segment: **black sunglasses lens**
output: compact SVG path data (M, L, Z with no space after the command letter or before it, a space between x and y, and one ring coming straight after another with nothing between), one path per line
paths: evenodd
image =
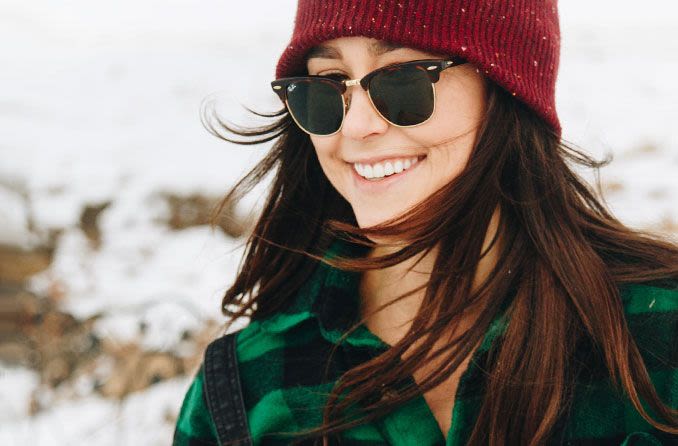
M315 79L317 80L300 80L287 86L287 103L289 111L298 125L308 132L315 135L329 135L334 133L340 128L344 112L342 94L335 85L329 82Z
M384 117L393 124L401 126L410 126L420 124L430 118L434 109L434 89L430 77L423 67L413 66L406 66L386 70L379 73L372 78L369 90L370 96L375 106Z

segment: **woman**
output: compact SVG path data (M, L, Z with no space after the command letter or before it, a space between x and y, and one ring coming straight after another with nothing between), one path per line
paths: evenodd
M277 444L393 444L397 445L528 444L669 444L678 435L678 367L676 357L678 314L678 248L673 244L628 229L615 219L571 168L568 161L595 168L602 165L564 144L553 98L559 58L559 29L556 1L433 1L339 1L299 0L293 38L280 59L272 88L286 105L269 127L239 132L222 123L223 128L257 142L276 140L271 152L230 192L222 204L242 196L273 170L276 175L236 280L223 299L224 313L233 318L251 316L249 326L212 343L184 401L175 432L175 444Z

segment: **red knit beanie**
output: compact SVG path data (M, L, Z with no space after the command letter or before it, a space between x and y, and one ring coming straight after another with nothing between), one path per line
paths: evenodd
M310 48L324 41L345 36L364 36L392 42L425 51L462 56L493 80L531 108L551 126L560 137L562 132L555 105L555 85L559 64L560 36L557 0L299 0L293 36L277 63L276 78L301 74L306 70L304 56Z

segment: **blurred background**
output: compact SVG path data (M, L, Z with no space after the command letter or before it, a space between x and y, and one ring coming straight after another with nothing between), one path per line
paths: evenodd
M222 117L241 125L260 124L242 106L262 111L275 111L280 104L269 88L277 59L291 34L295 0L263 0L258 2L165 0L77 0L45 1L0 0L0 347L0 445L169 444L180 405L206 344L219 333L221 296L234 277L258 194L228 207L216 230L206 226L212 206L269 146L250 148L228 144L209 135L201 126L198 109L205 98L213 98ZM628 225L678 237L678 87L674 81L678 68L678 7L667 1L569 0L560 2L562 49L556 99L565 139L598 158L613 154L613 162L599 176L610 208Z

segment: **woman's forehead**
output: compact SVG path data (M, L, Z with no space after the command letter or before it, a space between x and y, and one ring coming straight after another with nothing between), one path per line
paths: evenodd
M311 48L307 53L304 60L307 62L311 59L320 59L341 60L345 58L346 54L357 49L362 50L366 50L371 57L379 57L398 50L407 50L435 55L438 54L393 42L371 38L359 37L344 37L325 41Z
M395 50L409 48L403 45L383 40L370 39L364 43L359 40L348 41L348 39L357 39L349 37L350 38L344 38L329 40L321 43L311 48L307 54L307 60L313 58L343 59L342 49L349 44L359 45L364 44L371 55L377 57Z

